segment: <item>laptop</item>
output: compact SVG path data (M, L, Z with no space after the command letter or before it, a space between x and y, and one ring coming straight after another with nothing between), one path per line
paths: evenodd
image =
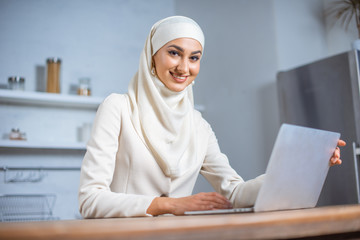
M329 160L333 153L340 137L339 133L288 124L282 124L278 133L267 168L263 184L260 189L253 208L241 208L201 211L185 211L185 215L221 214L230 213L257 212L308 208L312 208L316 206L319 197L329 169Z

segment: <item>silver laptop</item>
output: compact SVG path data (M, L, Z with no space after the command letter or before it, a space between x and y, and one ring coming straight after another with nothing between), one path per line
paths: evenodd
M254 207L248 208L240 208L219 210L199 211L193 211L185 212L186 215L211 214L238 213L255 211L254 212L282 210L290 209L311 208L316 206L323 185L329 169L329 160L333 153L340 137L339 133L287 124L282 124L275 142L269 162L266 171L264 182L259 191Z

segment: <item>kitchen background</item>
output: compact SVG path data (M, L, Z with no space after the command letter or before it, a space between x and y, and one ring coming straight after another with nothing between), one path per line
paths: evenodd
M351 24L348 31L323 16L331 0L133 0L0 0L0 87L6 87L9 76L21 76L25 78L25 92L9 94L6 90L0 91L0 170L0 194L37 194L30 199L43 202L43 207L54 210L46 216L57 219L69 219L78 218L77 191L80 167L86 140L79 138L92 121L98 104L111 92L125 93L130 80L137 69L139 56L150 28L157 20L172 15L186 15L197 21L204 31L206 40L200 73L194 87L196 105L213 127L222 150L229 158L231 164L245 180L264 173L280 123L276 83L276 75L278 71L292 68L349 50L357 35L355 25ZM32 93L45 91L46 61L50 57L61 57L61 95L56 97ZM91 79L92 97L73 97L80 80L83 76ZM12 128L18 128L26 134L27 143L14 145L6 140ZM194 192L212 191L211 186L200 176ZM0 207L9 204L9 199L3 198ZM19 205L24 204L18 195Z

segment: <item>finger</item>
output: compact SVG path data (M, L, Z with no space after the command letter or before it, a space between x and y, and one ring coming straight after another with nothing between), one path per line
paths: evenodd
M206 200L214 201L219 202L228 202L228 199L227 199L223 196L222 195L215 192L210 192L208 193L204 193L203 195L203 199Z
M223 208L227 208L232 207L232 205L228 199L221 195L215 192L210 192L212 193L208 193L204 194L203 199L204 201L211 202L213 204L217 206L221 206Z
M335 166L335 164L332 160L331 162L330 160L329 165L331 167Z
M330 162L330 166L341 165L342 164L342 160L339 158L333 158L335 157L331 158Z
M229 207L232 206L230 201L226 198L220 194L216 193L215 193L214 197L215 197L214 201L225 206L225 207Z
M214 197L209 197L207 198L202 200L204 203L209 204L215 205L214 206L214 207L221 208L228 208L232 206L230 202L227 200L222 199Z
M225 204L214 201L210 199L211 200L199 199L201 200L197 201L195 206L194 207L198 210L210 210L218 208L221 209L227 208L229 207Z
M345 146L346 146L346 142L340 139L340 141L339 139L337 145L342 147Z
M228 209L232 208L232 205L231 204L227 204L226 202L226 204L218 203L217 203L212 202L208 204L211 205L211 209Z
M340 151L339 147L336 147L335 151L334 152L333 157L338 158L340 158Z

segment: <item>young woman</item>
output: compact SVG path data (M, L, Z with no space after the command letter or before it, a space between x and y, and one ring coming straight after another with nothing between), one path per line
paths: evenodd
M220 150L215 135L210 126L194 108L192 85L200 69L200 62L204 49L204 35L198 24L186 17L176 16L160 20L152 28L140 57L139 69L130 83L127 94L113 94L106 98L99 108L94 123L92 133L82 165L79 194L80 212L84 218L151 216L168 213L181 216L185 211L219 209L253 205L262 182L263 176L245 182L230 166L227 158ZM191 194L199 173L203 175L211 184L217 192ZM331 165L341 164L339 147L330 161ZM344 141L339 141L340 146L345 145Z

